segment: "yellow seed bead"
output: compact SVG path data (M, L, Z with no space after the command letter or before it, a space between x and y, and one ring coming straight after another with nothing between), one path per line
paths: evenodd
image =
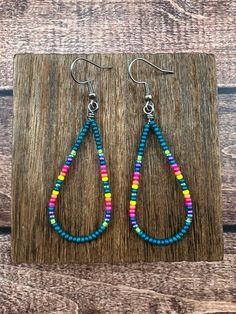
M139 186L137 184L133 184L132 187L132 189L138 189Z
M165 150L164 152L166 155L170 154L170 151L169 150Z
M72 150L71 153L71 155L75 156L76 155L76 151L74 150Z
M142 156L138 156L137 160L138 159L140 162L142 160Z
M98 152L100 154L103 152L102 149L99 149Z
M59 191L53 190L52 193L54 195L58 195L59 193Z
M190 194L189 190L183 190L183 194Z
M56 222L55 219L51 219L51 224L54 224Z
M60 175L59 174L58 179L63 181L65 178L64 176Z
M179 180L183 179L183 175L179 174L181 175L178 175L175 177Z
M111 196L111 193L105 193L105 197L108 198L112 197Z
M137 227L135 230L138 234L141 230L140 229L140 228Z
M130 203L130 205L136 205L136 201L131 200Z
M109 226L107 225L109 224L105 221L101 224L105 227Z
M102 180L103 182L108 181L108 177L103 177Z

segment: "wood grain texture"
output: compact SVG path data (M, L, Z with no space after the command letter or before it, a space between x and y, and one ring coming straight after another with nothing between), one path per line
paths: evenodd
M3 0L0 4L0 20L1 24L0 33L1 42L0 49L0 86L12 86L13 70L13 64L12 60L15 53L32 52L85 53L94 52L100 53L123 52L147 53L184 51L193 52L210 52L216 55L219 85L231 85L235 84L236 46L236 25L235 21L236 11L236 2L227 0L219 1L174 1L170 0L160 1L103 1L99 0L87 1L66 0L60 1L51 1L17 0Z
M87 313L189 313L236 313L235 276L235 255L226 254L223 261L213 262L139 263L115 265L108 264L78 265L23 265L13 266L10 261L10 236L0 236L0 301L6 313L17 313L21 312L34 313ZM225 238L225 248L229 245ZM235 233L231 235L235 242Z
M154 72L147 66L139 64L134 69L134 75L144 78L148 77L152 87L159 125L172 152L181 165L194 201L195 215L192 231L177 245L157 248L147 244L130 229L127 212L129 204L129 195L133 166L144 118L142 114L143 90L127 79L127 64L138 55L131 54L105 55L94 54L85 57L100 64L113 64L113 70L98 73L90 66L82 64L80 68L81 79L87 77L96 78L94 83L101 105L97 118L100 126L111 180L111 189L113 193L114 215L111 225L105 234L97 240L84 245L68 243L54 234L48 223L46 208L53 184L86 116L87 91L73 83L68 69L75 55L44 55L22 54L15 57L14 98L14 130L12 195L13 213L13 262L113 262L199 260L218 260L223 258L223 245L221 211L221 192L219 158L215 65L214 56L206 54L168 54L144 55L147 59L163 68L172 68L176 74L168 76ZM138 205L138 219L141 227L153 236L167 237L179 230L184 223L183 201L178 185L153 134L148 140L143 166ZM98 184L99 174L93 138L90 134L82 145L64 185L59 201L58 219L63 228L73 234L89 234L101 223L103 209L102 186Z

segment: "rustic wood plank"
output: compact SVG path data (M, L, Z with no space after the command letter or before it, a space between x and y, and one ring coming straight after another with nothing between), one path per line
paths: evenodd
M46 208L53 184L85 118L87 99L87 91L75 85L68 70L75 55L44 55L22 54L16 56L15 62L13 175L13 261L18 262L104 262L176 260L220 260L223 256L223 245L221 211L221 195L217 117L215 65L214 56L206 54L169 54L145 55L147 59L164 68L172 68L176 74L167 76L159 75L149 67L137 65L138 76L148 77L153 88L153 94L159 123L170 149L182 167L191 191L194 202L195 214L192 231L178 245L156 248L146 243L131 230L127 213L129 201L130 181L132 177L133 164L144 119L142 112L143 90L127 80L127 65L136 55L131 54L105 55L89 55L88 57L98 63L114 65L114 70L94 75L93 68L83 64L81 71L87 76L96 75L95 86L102 106L97 116L101 131L111 179L111 187L114 203L114 217L110 227L104 235L91 243L80 245L69 243L55 235L48 223ZM176 211L176 204L180 209L183 205L183 200L177 183L153 134L148 139L142 174L138 209L138 218L143 229L152 235L161 238L170 236L179 230L183 224L185 217ZM66 180L59 199L58 219L63 228L73 234L89 234L101 221L104 204L101 195L101 185L92 183L100 181L92 135L89 135L83 144ZM166 194L171 195L167 201Z
M76 309L79 313L166 313L167 309L173 313L236 313L235 294L235 283L234 279L236 260L235 255L226 254L223 261L215 262L140 263L113 265L109 264L57 265L24 265L12 266L10 259L10 235L0 235L0 302L9 313L24 312L24 309L34 309L34 313L77 313ZM42 301L40 305L39 301L40 297Z
M235 169L236 168L235 161L236 152L234 143L235 131L236 112L234 108L236 104L236 94L221 94L218 96L219 100L219 130L220 136L221 158L222 193L223 195L223 223L229 225L236 224L235 206L236 202L236 198L235 196L236 192ZM12 116L13 112L12 107L12 97L2 97L0 100L1 104L0 119L0 152L1 156L0 161L0 166L1 170L0 177L0 226L10 226L10 186L11 164L12 125Z
M78 313L78 305L73 301L65 297L60 296L56 293L51 293L47 291L38 289L37 287L33 288L29 287L25 287L24 285L19 283L15 283L11 281L0 278L1 285L0 286L0 291L1 313L53 313L63 313L74 314Z
M235 232L233 233L225 233L224 236L224 250L225 254L235 254L236 252L236 234Z
M12 86L13 54L21 52L57 52L62 53L107 52L127 52L144 53L183 51L210 52L216 55L218 74L219 85L231 85L235 83L236 53L235 49L236 35L236 25L235 21L236 9L235 1L164 1L108 1L104 2L100 0L86 1L64 0L59 2L47 0L43 2L31 0L12 1L1 1L0 10L1 27L0 32L1 43L0 52L0 86Z
M10 208L11 190L10 185L11 187L11 161L12 153L11 155L12 139L12 118L13 112L12 101L12 97L3 98L3 96L0 100L1 105L0 116L0 167L1 171L0 178L0 226L10 226Z
M222 181L223 203L224 208L223 215L223 219L227 221L232 224L236 224L235 206L236 202L236 146L235 142L236 126L236 112L235 108L236 102L236 94L232 95L220 95L219 100L220 105L219 108L219 121L220 135L221 157L221 167Z

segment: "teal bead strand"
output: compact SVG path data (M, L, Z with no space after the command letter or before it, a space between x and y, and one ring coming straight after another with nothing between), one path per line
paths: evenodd
M86 121L76 141L63 166L60 174L57 179L52 192L48 205L48 210L49 220L52 227L57 233L60 237L70 242L80 244L92 241L101 235L107 228L109 224L112 215L112 205L111 194L106 164L101 138L97 124L95 118L91 118L87 121ZM72 163L83 140L87 133L91 127L95 138L96 145L99 162L100 166L101 178L103 184L105 197L105 208L103 221L96 231L84 236L74 236L69 233L64 231L59 224L56 219L55 208L59 193L65 179L66 175L69 170Z
M170 151L169 147L164 139L160 130L156 122L152 118L149 122L144 125L143 131L140 138L140 142L136 159L132 182L130 202L129 213L130 222L133 229L137 234L140 237L145 241L153 245L162 246L172 245L182 239L186 234L189 230L192 223L193 217L193 209L191 196L185 180L180 170L180 168ZM158 239L147 234L141 229L137 221L136 217L137 197L139 188L140 172L142 164L145 148L146 140L151 129L154 132L166 157L169 164L175 175L177 180L180 185L185 202L185 216L186 216L184 224L180 231L173 235L167 238L162 239Z

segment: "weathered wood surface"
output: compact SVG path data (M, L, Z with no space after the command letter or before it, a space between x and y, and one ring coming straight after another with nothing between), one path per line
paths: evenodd
M24 54L15 56L14 97L14 129L12 193L13 223L13 262L109 262L199 260L218 260L223 258L223 245L221 211L221 191L219 161L218 132L215 67L214 56L206 54L168 54L144 55L147 59L163 68L172 68L175 74L167 76L154 71L148 66L139 63L132 73L139 78L148 78L153 90L153 97L160 127L169 146L182 168L190 189L195 210L193 225L190 233L176 245L158 248L148 245L131 230L128 217L129 197L132 174L139 138L144 121L142 110L144 95L143 89L127 79L127 64L137 56L133 54L93 55L85 56L99 64L112 64L114 69L101 73L84 63L79 67L82 79L95 77L94 83L102 107L97 115L100 127L107 159L113 198L114 213L112 222L105 234L97 240L87 244L79 245L67 242L56 235L49 226L46 207L55 180L85 118L87 107L87 90L83 87L76 85L70 76L69 70L71 62L75 59L75 55L43 55ZM177 232L184 223L183 201L180 189L153 134L148 139L141 177L140 192L138 200L138 217L141 227L153 236L166 237ZM75 235L91 233L102 220L104 204L99 176L95 147L90 133L81 147L63 187L57 211L58 220L65 230Z
M23 265L13 266L10 261L10 238L6 236L0 236L0 303L2 307L2 313L88 313L195 313L236 313L235 277L236 265L235 255L225 254L224 261L212 262L141 263L114 265L107 264L79 265L47 265L43 266L37 265ZM232 247L230 237L235 243L235 234L231 234L225 241L225 252Z
M20 52L58 52L62 53L113 52L128 52L143 53L183 51L210 52L216 54L219 85L233 85L235 81L235 73L236 57L235 53L236 31L236 25L235 21L236 11L235 1L226 0L222 1L144 1L103 1L99 0L87 1L66 0L60 1L44 1L22 0L18 1L10 0L5 0L0 2L0 21L1 25L0 32L1 43L0 50L0 86L12 86L13 54Z

